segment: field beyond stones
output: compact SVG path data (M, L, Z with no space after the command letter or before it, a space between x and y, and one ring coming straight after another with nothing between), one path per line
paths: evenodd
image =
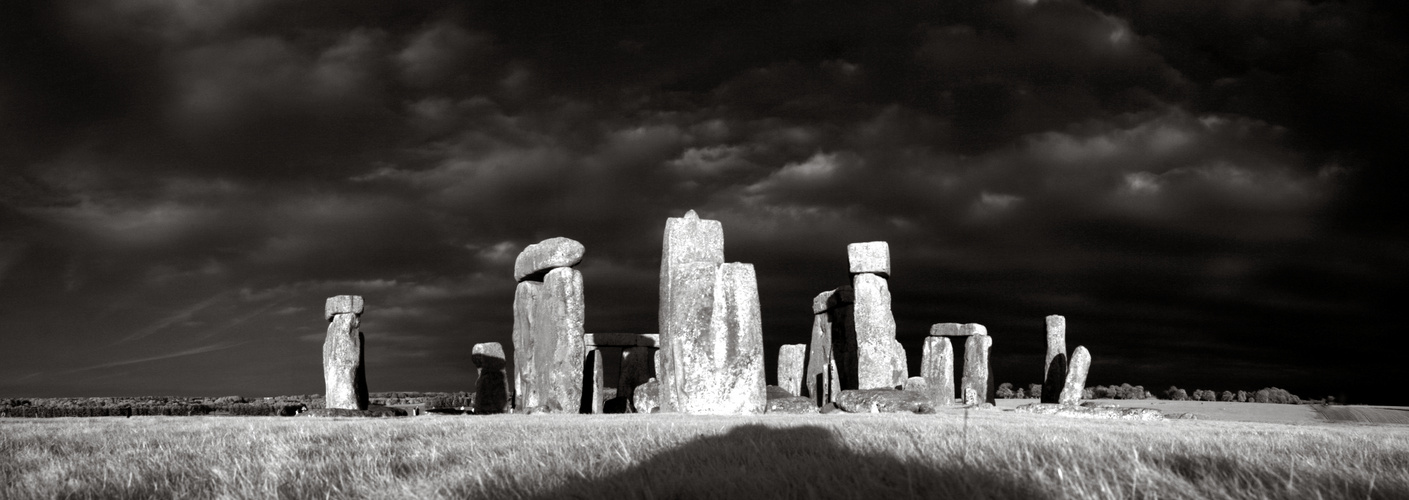
M0 498L574 498L1409 498L1409 426L1313 422L1295 424L1209 420L1149 422L1093 420L1016 413L1000 410L945 410L933 415L886 414L778 415L727 417L672 415L570 415L431 416L389 419L341 419L294 417L179 417L0 419Z

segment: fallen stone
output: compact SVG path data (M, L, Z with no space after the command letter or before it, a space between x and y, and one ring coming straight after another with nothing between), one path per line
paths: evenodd
M543 282L524 281L517 284L513 307L514 319L512 334L514 357L513 367L514 389L514 398L513 407L522 411L541 404L536 385L537 381L534 371L533 353L534 354L532 326L537 305L542 295Z
M364 311L364 301L361 296L351 295L341 295L327 298L325 302L325 320L331 321L334 315L348 313L360 316Z
M1082 346L1078 346L1073 352L1068 368L1064 386L1061 392L1059 403L1065 405L1074 405L1080 402L1083 395L1085 383L1091 362L1090 353Z
M887 277L891 274L891 264L888 243L884 241L876 241L861 243L852 243L847 246L850 273L854 274L861 273L872 273Z
M548 272L544 277L542 295L535 305L532 324L534 376L539 405L547 412L562 413L579 413L591 410L582 406L583 373L586 350L583 341L584 302L581 273L572 268L560 267Z
M662 354L669 357L661 363L667 377L662 383L662 411L695 414L754 414L763 412L766 408L761 319L756 278L752 264L731 263L718 265L705 262L691 262L679 265L672 272L675 283L672 287L670 333L662 335Z
M1046 377L1053 373L1050 367L1053 359L1059 355L1065 356L1067 351L1065 342L1066 320L1062 315L1049 315L1045 317L1046 333L1046 353L1044 367L1044 391L1048 382ZM1065 372L1056 372L1060 378L1064 380Z
M622 360L617 396L622 398L630 404L627 411L635 413L639 413L634 404L634 392L636 387L655 379L656 375L654 371L654 347L633 347L624 350Z
M403 417L409 415L406 411L399 408L380 406L376 406L364 410L337 408L326 408L312 409L296 414L300 417L371 417L375 418L398 417Z
M921 376L927 380L927 393L936 404L946 405L953 403L955 392L953 376L954 372L954 354L950 339L943 337L927 337L923 347L921 366Z
M788 344L780 347L779 351L777 369L777 378L780 387L795 396L803 396L803 380L805 376L805 368L804 364L807 345L803 344Z
M516 258L514 268L514 277L516 281L521 281L530 276L553 268L570 267L580 263L585 253L585 248L581 243L571 239L562 237L556 237L547 239L535 244L528 245Z
M1114 419L1146 421L1155 421L1166 420L1166 415L1157 410L1149 408L1125 408L1112 406L1090 407L1042 403L1031 403L1016 407L1015 411L1022 413L1050 415L1079 418Z
M938 323L931 326L929 336L969 336L988 335L985 325L974 323L961 324L957 323Z
M992 337L985 335L969 336L965 344L965 360L962 384L965 405L976 405L984 403L993 403L989 388L990 383L989 350L992 344Z
M933 407L927 396L918 392L905 391L890 389L868 389L866 390L844 390L837 397L836 404L841 410L851 413L915 413L923 411L927 408L933 412Z
M360 321L357 313L344 312L333 315L327 329L323 351L323 365L325 381L325 407L335 409L366 410L370 404L365 375L365 359L364 346L365 340L359 329ZM351 296L342 296L329 299L328 305L341 297L356 297L356 304L362 304L361 297Z
M814 404L810 397L798 396L790 396L788 397L769 399L766 408L766 413L789 414L814 414L819 413L818 406Z
M477 369L476 390L472 405L476 414L492 414L505 413L512 408L509 400L508 383L505 375L506 359L501 343L493 342L476 344L472 350L472 359Z
M636 386L633 391L633 407L637 413L656 413L660 411L660 396L661 388L660 384L656 379L652 378L646 383Z
M854 319L857 350L857 381L859 389L894 388L894 347L896 324L891 311L891 296L886 279L872 273L861 273L853 276L853 289L855 294Z
M1067 357L1064 353L1059 353L1049 361L1047 368L1048 371L1045 377L1039 397L1039 402L1047 404L1059 404L1062 390L1064 386L1067 373Z

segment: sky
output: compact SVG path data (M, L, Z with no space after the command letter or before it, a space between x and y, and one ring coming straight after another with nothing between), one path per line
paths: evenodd
M726 261L752 263L757 271L770 376L778 346L809 340L813 296L848 283L846 243L887 240L891 249L893 312L917 373L919 345L933 322L982 322L993 336L992 365L998 382L1040 383L1045 349L1044 315L1066 315L1068 346L1091 350L1090 383L1231 390L1279 387L1308 398L1409 405L1399 312L1409 284L1409 234L1402 149L1409 137L1409 50L1403 6L1294 0L911 2L581 2L24 0L6 3L0 16L0 397L321 394L322 303L333 294L363 295L368 380L371 391L470 391L476 374L469 353L476 342L511 343L514 257L527 245L558 235L582 242L587 332L656 332L660 251L665 220L692 210L723 223Z

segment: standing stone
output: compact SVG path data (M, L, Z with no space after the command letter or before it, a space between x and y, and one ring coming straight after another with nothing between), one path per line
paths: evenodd
M514 407L523 410L541 405L541 401L537 390L533 359L534 351L532 326L537 305L542 294L543 282L524 281L517 284L513 308L514 318L512 337L514 352Z
M654 367L654 352L657 348L640 346L624 349L623 354L617 396L623 398L629 405L628 412L642 412L635 405L634 391L638 386L656 378Z
M804 360L807 348L806 344L788 344L780 347L778 358L777 371L778 386L793 396L801 396L803 378L805 377Z
M888 243L884 241L876 241L861 243L852 243L847 246L850 273L854 274L863 273L872 273L888 277L891 272L891 264Z
M478 414L493 414L504 413L509 409L508 382L505 375L506 359L502 345L496 342L475 344L472 351L472 359L477 369L477 376L476 389L473 402L474 412Z
M760 313L755 272L752 265L737 263L719 265L707 262L687 262L672 269L670 333L662 333L663 351L668 352L669 359L664 363L669 379L662 381L662 411L696 414L761 414L766 407L766 399Z
M908 371L907 354L902 344L897 340L892 339L891 367L892 371L892 387L898 389L903 388L908 378Z
M1061 392L1059 403L1063 405L1078 405L1082 397L1091 361L1090 353L1083 346L1079 346L1073 351L1068 368L1064 387Z
M989 397L990 374L988 360L989 350L992 344L992 337L985 335L969 336L965 344L965 360L962 384L965 405L975 405L994 402Z
M521 281L530 275L560 267L571 267L581 262L585 253L585 248L580 242L564 237L554 237L527 246L516 258L514 269L514 277L516 281Z
M811 339L809 346L805 379L807 395L819 406L833 401L834 395L840 391L840 385L835 376L834 364L832 358L832 324L830 323L827 304L834 292L828 291L820 294L814 298L813 307L814 320Z
M858 349L858 340L855 321L855 294L851 285L846 285L835 290L828 300L828 321L831 325L832 345L832 357L836 370L837 383L842 390L855 390L859 385L858 367L859 363Z
M673 316L671 299L674 287L679 283L676 270L679 266L687 263L704 262L718 265L724 263L723 231L720 221L700 219L694 211L690 210L682 218L668 218L663 235L659 287L659 308L658 312L659 332L663 340L672 335L670 320ZM663 353L661 361L663 387L676 377L670 371L674 363L671 353ZM672 392L667 388L663 393Z
M1066 331L1066 319L1060 315L1050 315L1045 317L1046 327L1046 353L1044 367L1044 390L1054 372L1051 370L1052 360L1059 355L1065 355L1066 351L1065 335ZM1065 376L1064 371L1055 373L1058 379L1055 383L1059 384L1064 382Z
M535 306L531 328L533 340L533 372L539 402L536 406L542 411L554 413L578 413L591 408L583 408L582 394L586 351L583 340L584 302L581 273L573 268L555 268L545 275L541 295Z
M921 375L927 382L927 389L935 404L953 404L955 392L953 376L954 372L953 348L949 338L943 337L927 337L925 341L922 354Z
M894 388L893 359L896 324L891 312L891 296L886 279L872 273L863 273L853 276L853 288L855 295L854 319L857 348L857 376L860 389Z
M364 337L359 329L360 321L359 317L364 308L362 297L345 295L328 298L325 303L325 319L329 321L323 351L323 364L325 380L325 408L335 409L366 410L370 403L365 375Z
M1068 358L1064 353L1059 353L1052 358L1048 366L1048 372L1041 387L1041 392L1039 396L1040 403L1053 404L1059 403L1062 390L1063 389L1068 371Z
M624 351L622 347L588 346L589 351L588 362L591 365L587 367L592 380L591 391L590 413L601 414L606 412L606 402L618 397L618 384L620 380L619 373L617 379L609 380L606 375L608 365L614 364L619 367Z

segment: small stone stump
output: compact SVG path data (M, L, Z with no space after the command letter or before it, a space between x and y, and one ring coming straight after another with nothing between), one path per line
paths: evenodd
M921 375L926 381L926 392L936 404L945 405L952 404L955 396L954 375L954 355L950 339L943 337L927 337L923 346L921 366Z
M329 323L323 349L323 363L325 382L325 407L331 409L366 410L370 404L365 373L364 337L360 331L360 316L364 310L364 302L362 296L348 295L329 297L325 302L325 318Z
M505 373L507 363L502 344L495 342L477 344L473 347L472 358L477 370L477 378L475 395L473 401L474 412L478 414L495 414L507 412L510 408L510 403L508 395L508 383Z

